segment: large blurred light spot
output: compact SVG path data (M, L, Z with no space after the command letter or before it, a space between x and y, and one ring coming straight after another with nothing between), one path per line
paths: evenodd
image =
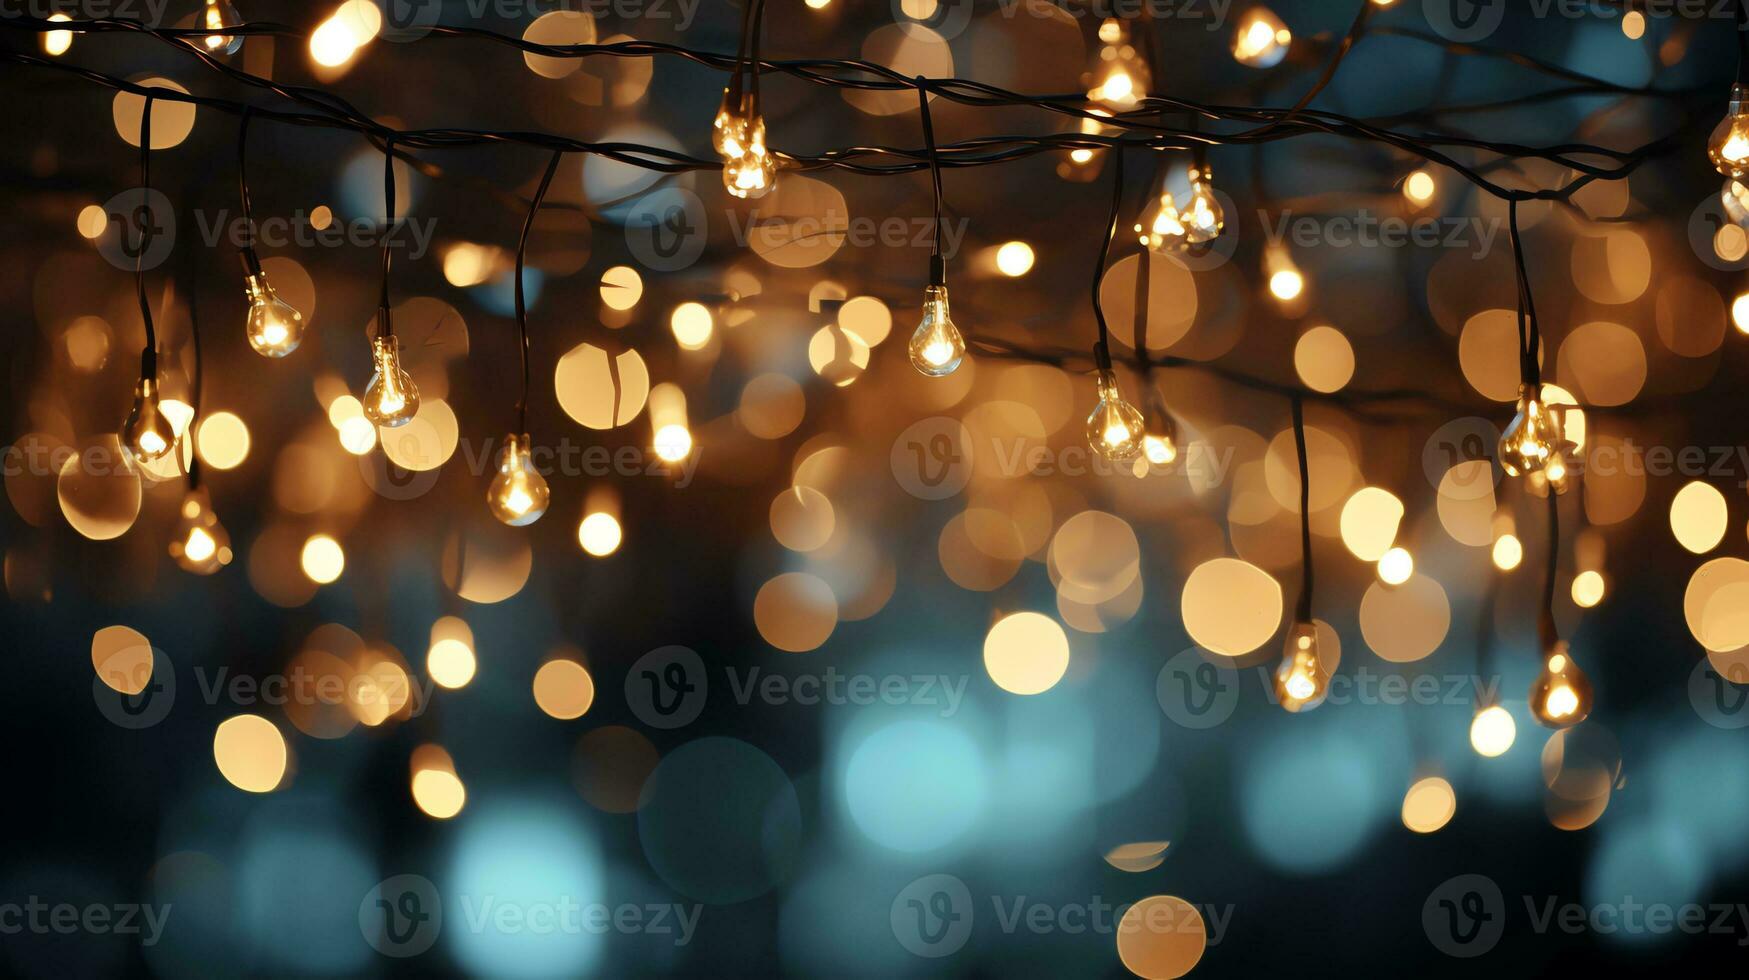
M1395 587L1380 583L1373 583L1362 598L1359 617L1362 634L1369 647L1383 659L1396 663L1406 663L1423 659L1435 651L1445 638L1450 626L1451 608L1446 592L1438 582L1425 575L1414 575Z
M1393 545L1405 508L1401 501L1392 493L1379 487L1366 487L1352 494L1344 505L1340 517L1340 529L1343 542L1358 559L1371 562L1378 561Z
M1411 786L1405 795L1402 806L1402 819L1405 827L1414 832L1425 834L1432 833L1444 827L1455 813L1456 805L1455 793L1450 783L1435 775L1420 780Z
M591 429L604 430L629 423L642 411L650 392L649 374L644 361L635 350L626 349L611 357L605 349L585 343L573 348L559 359L555 367L555 389L560 406L572 420Z
M591 829L572 809L524 800L504 801L463 820L444 883L443 939L462 968L476 976L536 980L584 975L596 968L605 943L602 934L585 929L531 928L543 915L556 925L560 909L614 903L605 891L601 856ZM521 911L516 917L481 914L498 908Z
M197 111L193 104L156 97L153 101L151 124L151 148L157 150L175 147L186 139L193 127ZM141 125L146 97L129 92L119 92L114 96L112 112L117 133L130 146L139 147ZM159 77L149 77L136 80L135 85L188 95L188 90L178 83Z
M774 577L759 589L754 605L755 623L762 637L773 646L789 652L807 652L818 648L830 637L838 622L838 604L830 585L818 577L804 572L787 572Z
M1035 612L1020 612L1009 615L991 627L984 644L984 665L991 679L1000 687L1012 693L1024 695L1038 694L1055 686L1067 670L1070 654L1068 640L1061 626L1048 616Z
M225 470L233 469L242 463L247 456L250 446L250 440L248 428L241 418L231 412L219 412L204 416L197 428L197 449L203 462L214 469Z
M1242 820L1253 848L1271 865L1297 874L1317 874L1341 866L1355 855L1373 828L1380 800L1382 773L1366 748L1352 738L1340 735L1298 732L1276 736L1249 754L1250 768L1243 774L1241 789Z
M891 850L911 853L931 851L958 842L974 828L984 812L988 794L986 768L975 745L962 731L938 722L902 721L881 728L864 738L851 753L842 779L847 807L855 824L867 838Z
M99 629L93 635L91 645L91 659L96 676L107 686L122 694L137 695L143 692L151 681L154 667L154 657L148 638L128 626L116 625Z
M1218 558L1204 563L1193 570L1186 581L1181 598L1181 614L1186 631L1203 649L1232 658L1254 651L1272 637L1281 621L1283 607L1281 587L1273 577L1255 565L1234 558Z
M537 704L543 712L552 717L563 720L575 719L587 712L594 699L595 689L593 680L582 664L570 659L559 658L548 661L538 669L533 681L533 694Z
M1130 972L1147 980L1173 980L1186 974L1197 965L1206 949L1208 941L1206 924L1199 910L1183 899L1171 896L1152 896L1135 903L1123 913L1116 930L1116 943L1120 960Z
M227 719L218 726L213 739L213 753L218 768L226 780L241 789L256 793L270 792L278 786L285 774L287 765L287 748L283 737L273 723L256 714L240 714Z
M1720 543L1727 531L1729 515L1727 502L1722 492L1708 483L1695 480L1683 487L1674 497L1670 511L1670 523L1676 539L1685 549L1697 554L1708 552Z
M1510 712L1502 705L1492 705L1476 713L1470 728L1470 739L1473 749L1480 755L1491 758L1500 756L1510 749L1516 738L1516 724Z
M800 848L802 823L799 799L787 775L768 755L745 742L725 737L707 737L686 743L663 759L646 782L638 815L638 836L652 868L674 889L693 899L715 905L742 902L762 895L786 881Z
M1346 336L1334 327L1322 325L1312 328L1301 335L1295 345L1294 358L1296 371L1302 381L1313 390L1326 393L1338 391L1347 385L1355 372L1355 357L1353 348Z
M345 554L339 542L328 534L318 534L310 537L304 543L300 557L301 566L310 580L319 584L328 584L337 580L345 568Z

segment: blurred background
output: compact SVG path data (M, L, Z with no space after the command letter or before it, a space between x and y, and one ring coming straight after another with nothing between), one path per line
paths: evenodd
M157 464L125 465L118 444L144 338L126 232L143 101L62 67L278 110L295 104L140 32L41 35L6 14L4 81L5 316L4 718L15 799L0 875L0 961L16 976L1252 976L1695 967L1749 943L1743 810L1749 803L1749 565L1745 553L1745 235L1703 154L1735 71L1734 23L1602 4L1573 11L1480 7L1485 34L1433 2L1383 4L1314 106L1400 131L1535 146L1656 147L1629 177L1519 209L1550 384L1558 386L1585 472L1563 497L1555 617L1598 693L1590 720L1553 735L1530 717L1548 507L1488 458L1517 396L1513 272L1503 204L1449 171L1379 142L1310 135L1207 152L1228 229L1210 256L1143 262L1130 224L1191 163L1188 153L1129 150L1120 230L1101 292L1117 355L1184 359L1121 381L1171 408L1183 451L1171 466L1112 465L1087 452L1093 271L1110 196L1110 151L1050 152L944 174L950 280L959 328L1038 358L970 357L944 380L911 371L904 353L928 274L929 176L785 171L763 199L732 199L711 170L665 176L593 155L566 154L529 240L530 437L553 497L539 524L508 528L484 504L521 384L511 282L517 237L548 154L515 144L413 151L400 176L390 293L419 416L380 431L362 414L383 232L382 151L348 129L253 120L247 173L265 272L309 326L297 352L272 362L250 350L238 242L237 115L162 99L153 104L152 222L175 224L145 275L178 450ZM561 59L373 19L353 3L234 0L243 20L289 25L220 56L250 76L335 92L372 119L402 129L528 131L668 148L705 159L725 74L674 56ZM1040 95L1087 93L1113 58L1097 5L769 0L767 58L853 58ZM1218 106L1290 105L1313 84L1359 5L1311 1L1257 9L1186 1L1149 7L1146 91ZM440 3L438 21L553 44L639 39L734 52L739 6L630 0L620 5ZM761 89L771 146L801 156L858 145L921 146L915 93L831 88L769 73ZM1281 711L1270 684L1299 580L1299 479L1286 390L1306 389L1310 514L1330 700L1307 714ZM1080 131L1072 116L934 101L939 139ZM193 455L225 535L199 575L174 558ZM1458 145L1448 151L1507 188L1562 187L1576 172L1528 152L1505 158ZM201 2L63 10L194 26ZM1486 53L1523 51L1579 80Z

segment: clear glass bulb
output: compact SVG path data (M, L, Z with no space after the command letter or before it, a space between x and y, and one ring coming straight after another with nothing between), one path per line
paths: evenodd
M1713 130L1708 143L1708 156L1716 170L1726 177L1739 178L1749 174L1749 87L1737 82L1732 86L1727 114Z
M1548 652L1541 672L1531 687L1529 697L1531 712L1540 724L1557 729L1570 727L1583 721L1592 709L1594 701L1591 682L1572 659L1566 641L1557 641Z
M265 272L247 275L246 290L250 305L247 321L247 337L254 350L261 355L272 358L284 357L297 349L303 337L304 325L302 314L279 297L268 281Z
M726 191L737 198L752 199L763 197L775 183L776 159L765 143L765 122L745 98L740 106L734 105L729 93L725 91L724 101L713 124L712 136L713 146L723 161L723 180Z
M1328 693L1328 683L1319 660L1316 627L1310 622L1295 622L1289 631L1284 646L1283 658L1275 677L1275 689L1278 702L1283 709L1294 713L1312 709L1322 703Z
M1212 176L1207 168L1191 168L1188 175L1191 189L1190 199L1180 218L1185 225L1187 242L1191 245L1201 245L1212 241L1220 235L1224 228L1224 210L1214 194L1211 182Z
M200 19L200 27L209 30L220 30L241 25L244 21L230 0L206 0ZM227 56L235 54L243 45L243 36L237 35L208 34L201 41L210 54Z
M420 402L417 388L400 364L398 338L391 336L372 339L372 353L376 369L361 400L365 415L376 426L391 428L407 424L417 413Z
M1115 112L1126 111L1133 108L1145 97L1151 80L1146 64L1133 44L1128 26L1119 18L1108 18L1100 25L1099 36L1102 44L1092 76L1093 84L1088 93L1088 98Z
M1272 68L1286 57L1293 37L1284 22L1267 7L1258 6L1252 8L1241 17L1231 41L1231 51L1237 62L1255 68Z
M546 511L550 502L550 486L533 464L528 435L513 434L507 437L497 473L488 488L487 501L493 516L504 524L519 527L535 523Z
M207 490L203 487L188 491L182 504L176 529L168 548L169 554L183 570L202 575L211 574L230 562L233 556L228 533L219 521Z
M965 353L963 337L951 320L947 287L933 285L926 288L921 320L909 343L909 354L912 365L922 374L932 377L941 377L950 374L960 366Z
M1175 200L1170 189L1163 185L1156 199L1143 211L1134 227L1140 243L1150 251L1162 256L1183 250L1188 243L1188 231L1177 208Z
M1551 464L1559 454L1563 440L1558 419L1543 403L1531 385L1521 385L1518 412L1503 433L1499 443L1499 456L1502 467L1510 475L1517 476L1538 472ZM1563 464L1557 464L1563 476L1566 470Z
M1087 435L1091 448L1103 458L1115 462L1128 461L1141 453L1145 426L1140 411L1124 399L1118 387L1115 375L1108 371L1100 371L1098 379L1099 402L1087 420Z
M177 438L173 425L161 409L157 381L153 378L141 378L136 387L136 393L132 408L123 425L121 437L124 446L134 459L148 462L160 459L171 451Z

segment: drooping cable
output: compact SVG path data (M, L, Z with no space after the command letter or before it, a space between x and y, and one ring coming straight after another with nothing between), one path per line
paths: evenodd
M521 232L515 257L514 282L515 314L518 327L522 379L520 396L516 405L517 422L516 433L527 432L527 413L531 382L530 355L530 336L528 328L524 281L524 269L528 242L533 225L564 155L564 150L555 150L538 186Z
M389 135L384 142L384 196L386 225L381 250L381 274L379 304L379 336L386 338L393 336L393 330L390 303L389 280L392 262L392 246L395 236L396 216L396 184L394 170L394 152L395 136Z
M1312 621L1314 573L1311 542L1310 515L1309 468L1302 399L1297 392L1291 399L1292 419L1300 481L1299 497L1302 579L1296 607L1296 622L1308 623Z
M1542 598L1538 624L1540 645L1545 652L1552 650L1559 639L1558 630L1554 616L1555 589L1558 570L1560 540L1559 517L1559 495L1552 486L1547 494L1548 528L1548 549Z
M240 208L243 227L243 244L240 251L247 275L261 276L262 270L255 248L256 228L252 214L252 202L247 173L247 155L248 137L253 111L253 107L245 107L241 115L239 124L237 158Z
M145 257L151 236L156 233L150 214L151 179L150 174L151 146L151 124L154 96L147 94L144 100L139 133L141 185L141 206L137 216L139 220L139 239L136 243L136 290L144 328L144 346L141 356L141 379L155 380L157 376L157 341L154 322L147 292L145 273Z
M1094 350L1096 365L1101 372L1109 373L1113 367L1109 347L1109 332L1102 306L1100 289L1115 236L1121 210L1124 185L1123 145L1121 141L1113 145L1113 167L1112 198L1103 243L1098 253L1091 288L1092 303L1097 327L1097 338Z
M929 103L929 92L926 79L920 75L916 78L921 123L925 144L929 157L932 183L934 220L932 252L930 262L930 286L946 286L945 260L942 252L943 230L943 193L939 154L937 150Z

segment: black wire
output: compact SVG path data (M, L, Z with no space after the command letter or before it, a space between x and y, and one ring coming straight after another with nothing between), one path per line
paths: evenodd
M255 249L255 226L252 215L252 203L247 174L247 140L253 109L246 106L241 115L238 134L238 171L240 206L244 229L244 243L240 250L246 269L251 276L259 276L262 271Z
M925 147L929 155L933 194L934 232L930 269L930 286L946 287L945 261L942 252L943 193L939 154L937 150L929 103L929 94L926 79L919 74L916 79L920 115Z
M1103 242L1098 254L1091 289L1092 301L1097 327L1097 339L1094 350L1096 364L1101 372L1109 372L1112 367L1108 341L1109 333L1102 306L1100 286L1106 269L1109 255L1115 236L1122 203L1124 170L1123 165L1123 144L1118 142L1113 148L1113 185L1111 205Z
M1531 387L1533 394L1540 396L1540 331L1534 307L1534 302L1525 261L1525 251L1518 224L1518 200L1513 198L1508 201L1510 243L1514 256L1518 303L1518 320L1520 353L1521 382Z
M197 489L201 482L201 461L198 449L198 426L202 418L204 379L204 365L200 336L197 296L200 263L193 260L194 250L187 250L189 255L187 284L190 336L193 359L192 391L190 396L192 413L186 429L187 437L194 441L187 470L189 490Z
M1259 135L1273 130L1293 120L1326 88L1333 79L1337 70L1364 30L1366 22L1375 0L1360 0L1360 8L1334 54L1313 86L1287 111L1257 131Z
M1737 0L1736 6L1737 18L1736 28L1739 60L1737 69L1736 80L1739 84L1749 83L1749 3L1744 0Z
M141 378L155 381L157 377L157 338L145 280L145 256L150 236L156 233L150 216L151 200L150 162L151 158L151 119L154 96L148 93L144 99L140 129L140 158L142 213L136 215L140 220L140 236L136 246L136 290L144 327L144 346L141 356Z
M1549 533L1548 550L1541 609L1539 617L1539 638L1545 654L1552 650L1559 637L1554 615L1555 587L1558 568L1560 536L1559 523L1559 496L1552 482L1548 485L1548 527Z
M750 76L748 89L751 115L758 115L760 111L760 97L759 92L761 69L761 37L765 4L764 0L753 0L756 4L751 25L751 36L749 41L750 67Z
M531 383L530 366L530 337L528 329L523 275L528 242L534 222L562 159L564 150L555 150L535 193L520 236L515 259L515 312L519 333L522 382L521 395L516 405L517 423L516 434L527 434L527 410Z
M392 135L385 140L385 165L384 178L386 223L381 251L381 275L379 305L380 315L379 336L385 338L392 336L392 320L390 310L389 279L392 261L391 246L395 235L396 190L393 145L396 139Z
M1296 622L1310 623L1312 614L1314 573L1311 543L1309 475L1308 456L1304 423L1302 397L1296 392L1291 399L1292 418L1300 480L1299 505L1300 512L1302 581L1296 608Z

